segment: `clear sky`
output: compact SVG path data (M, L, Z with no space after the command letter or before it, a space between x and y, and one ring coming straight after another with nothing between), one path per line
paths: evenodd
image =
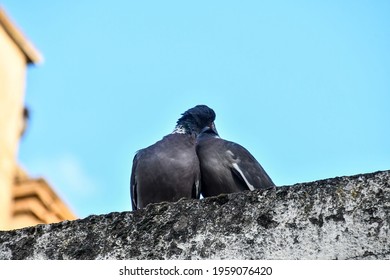
M130 210L129 179L133 156L137 150L152 144L172 131L182 112L198 104L205 104L217 111L216 125L221 137L241 144L255 156L276 184L280 186L338 176L356 174L390 169L390 1L333 0L329 1L77 1L30 1L0 0L10 16L44 55L44 63L28 70L26 101L31 110L30 125L20 147L20 162L29 173L35 176L44 176L78 216Z

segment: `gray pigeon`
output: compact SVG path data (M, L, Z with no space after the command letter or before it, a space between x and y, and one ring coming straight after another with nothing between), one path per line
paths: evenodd
M240 145L220 138L214 127L205 127L197 138L197 144L196 148L198 157L200 162L201 174L202 196L207 197L214 196L225 193L232 193L246 190L263 189L268 189L275 186L273 182L258 162L250 153L250 152Z
M209 126L214 128L215 112L210 108L204 105L198 105L183 113L176 126L173 132L154 144L146 148L139 150L134 157L130 181L130 188L132 205L132 209L136 210L144 207L151 203L156 203L165 201L172 202L176 201L182 198L199 198L200 194L200 172L199 161L195 151L196 137L204 127Z

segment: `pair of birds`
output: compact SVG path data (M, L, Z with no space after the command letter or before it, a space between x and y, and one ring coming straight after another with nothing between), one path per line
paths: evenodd
M263 189L273 187L274 183L254 157L243 147L238 144L221 139L218 134L214 123L216 115L212 109L205 105L198 105L183 113L173 132L154 144L138 151L134 157L130 181L130 190L133 210L141 209L151 203L156 203L164 201L174 202L182 198L190 198L199 199L201 193L205 197L214 196L224 193L232 193L246 190Z

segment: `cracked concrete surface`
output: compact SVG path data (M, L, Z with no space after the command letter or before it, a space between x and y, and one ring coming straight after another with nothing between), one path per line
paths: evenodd
M246 192L219 196L201 200L182 200L176 203L163 203L151 205L144 209L133 212L110 213L105 215L93 216L78 220L31 227L18 230L0 232L0 259L289 259L390 259L390 170L368 174L340 177L289 186L278 187L274 190Z

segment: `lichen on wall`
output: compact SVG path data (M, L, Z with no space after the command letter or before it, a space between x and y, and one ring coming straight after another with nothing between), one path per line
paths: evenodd
M163 203L151 205L144 209L133 212L112 213L73 221L32 227L19 230L0 232L0 259L390 259L390 171L345 177L341 177L290 186L278 187L274 190L246 192L219 196L201 200L182 200L176 203Z

